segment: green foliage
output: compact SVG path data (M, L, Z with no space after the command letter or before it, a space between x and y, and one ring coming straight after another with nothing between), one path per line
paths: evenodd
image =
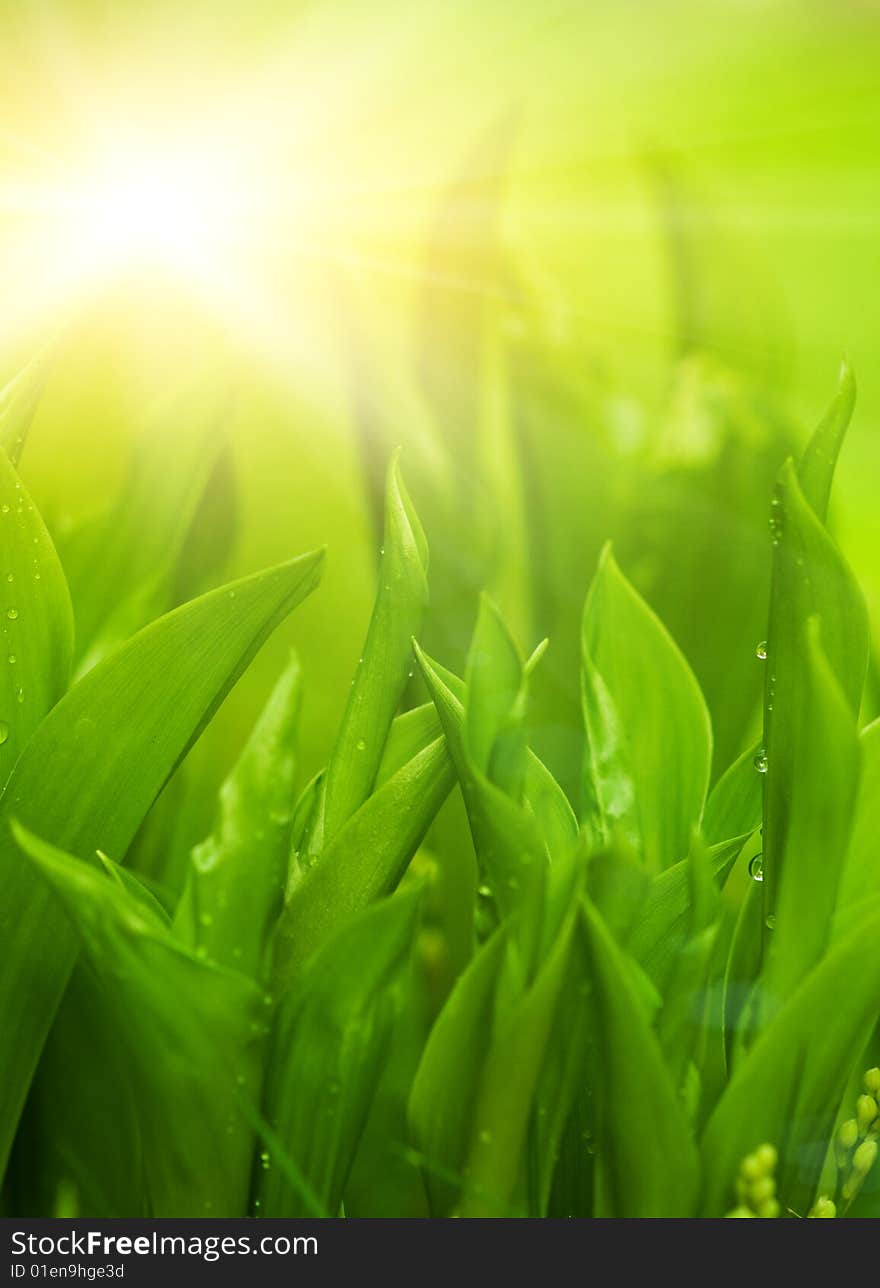
M221 576L226 544L199 531L235 493L230 461L220 445L194 448L167 489L157 487L164 449L146 442L117 499L66 545L78 644L63 565L7 454L0 453L0 522L10 599L3 628L14 656L0 672L3 790L0 806L0 1011L7 1051L0 1087L0 1143L7 1210L44 1213L70 1201L87 1216L241 1215L283 1217L417 1213L435 1216L845 1216L870 1203L877 1132L875 1046L880 1007L880 894L876 845L880 734L858 722L869 649L865 605L826 523L833 470L854 401L854 381L845 366L837 396L800 461L782 466L764 556L773 569L766 642L748 664L766 670L761 741L741 712L737 752L714 772L710 712L690 661L606 546L585 598L579 666L560 688L552 641L524 656L517 642L542 598L504 613L491 597L475 599L470 644L435 659L435 641L462 640L462 621L439 627L428 597L428 543L394 457L388 475L373 611L324 769L306 764L297 738L314 677L289 656L239 752L226 757L220 788L191 780L189 752L259 647L317 583L323 557L309 554L173 605L182 593ZM9 450L22 438L28 381L0 402L0 431ZM581 727L566 746L544 721L568 702ZM516 601L523 574L509 564L493 588Z

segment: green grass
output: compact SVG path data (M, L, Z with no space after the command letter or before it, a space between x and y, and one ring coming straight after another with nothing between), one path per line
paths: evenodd
M449 581L432 606L429 544L394 457L388 472L374 609L324 771L303 782L297 727L311 677L290 657L210 808L204 778L187 784L185 758L259 648L320 581L322 554L309 554L217 588L226 540L209 541L229 482L222 459L197 443L162 486L163 443L139 459L115 503L56 546L16 471L42 372L27 371L0 403L0 497L4 584L0 830L0 1029L0 1154L5 1212L90 1215L841 1216L876 1212L880 1037L880 864L876 844L880 724L861 725L870 644L863 598L825 523L833 472L854 403L854 379L845 366L838 394L798 463L787 461L762 502L771 520L755 585L771 584L765 646L748 636L748 665L764 675L762 737L748 746L753 691L718 681L741 674L744 630L732 620L721 571L703 584L687 576L683 615L697 603L719 699L708 704L686 656L606 545L585 598L578 658L561 682L552 643L523 656L498 606L484 595L463 660L454 646L469 604ZM572 616L565 561L499 583L522 621ZM709 710L730 712L719 739L739 752L719 758ZM443 528L440 578L451 576L455 528ZM705 469L686 482L692 497L713 477ZM199 845L180 840L214 814Z

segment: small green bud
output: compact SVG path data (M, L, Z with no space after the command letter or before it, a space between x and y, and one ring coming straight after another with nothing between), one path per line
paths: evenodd
M757 1160L762 1173L766 1175L771 1173L775 1170L778 1160L778 1152L772 1144L766 1143L760 1146L755 1152L754 1156Z
M832 1199L823 1195L818 1197L813 1207L808 1215L811 1218L834 1218L837 1214L836 1205Z
M759 1161L756 1153L745 1156L743 1160L740 1169L740 1174L746 1181L751 1182L760 1178L763 1173L763 1170Z
M769 1198L758 1206L757 1215L762 1218L778 1218L780 1214L780 1203L774 1198Z
M763 1203L775 1197L776 1191L776 1184L774 1179L771 1175L767 1175L760 1178L752 1184L750 1191L750 1197L754 1206L759 1207Z
M744 1205L739 1205L725 1215L729 1218L754 1218L756 1214L748 1207Z
M878 1146L876 1140L869 1139L862 1142L854 1152L852 1160L852 1170L857 1175L863 1177L871 1170L878 1154Z
M864 1135L878 1114L878 1107L874 1097L868 1094L864 1094L859 1096L856 1102L856 1116L860 1135Z
M852 1149L857 1143L859 1136L858 1122L854 1119L850 1119L843 1122L838 1130L837 1141L841 1148L845 1150Z
M863 1078L863 1085L866 1092L870 1094L875 1094L880 1092L880 1067L876 1066L867 1070Z

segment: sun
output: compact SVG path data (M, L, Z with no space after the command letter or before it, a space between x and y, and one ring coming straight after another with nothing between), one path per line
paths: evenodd
M197 272L236 239L239 223L237 190L225 181L225 177L192 163L171 165L150 160L122 167L110 166L105 174L90 175L79 191L75 190L69 197L72 218L71 237L77 259L115 270L129 265L158 266L184 273Z
M207 279L257 235L257 227L267 208L266 193L247 167L237 165L235 158L196 142L175 150L134 148L122 144L65 179L56 193L54 206L55 240L63 246L63 257L87 282L114 277L124 272L160 272L195 281Z

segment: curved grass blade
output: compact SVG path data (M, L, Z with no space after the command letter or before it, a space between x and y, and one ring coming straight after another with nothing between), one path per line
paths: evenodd
M576 914L577 899L569 900L569 915L543 937L544 897L529 901L483 945L453 989L431 1032L412 1088L409 1115L416 1144L427 1162L425 1177L434 1216L454 1211L463 1216L507 1215L524 1178L525 1149L533 1106L543 1069L554 1062L548 1051L558 1000L566 978ZM554 1068L558 1086L560 1069Z
M315 835L310 840L310 852L317 853L333 840L348 820L367 799L373 787L391 725L412 667L411 638L419 630L428 596L427 579L428 550L422 528L404 486L395 456L388 475L385 518L385 543L379 569L379 585L362 656L359 662L340 729L327 767L322 811Z
M712 751L711 726L703 697L689 666L663 626L622 575L606 545L586 601L583 622L583 706L587 735L587 761L585 772L586 825L604 843L617 831L641 854L649 871L657 872L687 855L693 827L700 823L709 780Z
M442 735L443 731L433 703L429 702L401 714L392 723L376 777L376 787L380 786L430 743Z
M85 855L100 849L113 858L122 857L153 800L268 635L316 585L323 556L311 554L211 593L151 624L77 683L43 720L18 761L0 807L0 882L4 893L0 916L3 950L0 974L0 1018L8 1043L0 1089L0 1170L4 1170L14 1129L45 1037L75 958L75 941L45 882L23 864L8 829L9 819L16 816L27 828L39 828L57 847Z
M862 772L858 796L853 813L853 830L841 879L838 904L840 910L854 909L864 900L880 892L880 846L877 841L880 834L880 720L876 720L862 731L860 738Z
M760 744L747 749L722 775L709 794L702 824L703 835L710 844L720 843L732 838L749 835L758 829L762 820L763 799L760 775L755 772L756 758L761 750Z
M632 983L632 972L596 910L585 901L584 922L593 972L597 1023L594 1040L597 1105L596 1128L599 1168L596 1215L622 1217L691 1216L696 1205L699 1181L697 1152L683 1109L642 1000Z
M769 626L763 752L756 765L765 771L763 888L766 917L774 917L789 848L787 842L791 814L790 787L801 771L800 716L810 701L812 682L806 635L808 619L817 615L822 625L822 647L827 663L855 720L858 711L868 661L868 627L864 602L846 563L802 493L792 461L784 467L773 505L774 540L773 581Z
M280 996L313 953L342 925L377 899L394 891L454 783L454 771L442 736L423 749L364 802L315 863L306 868L292 891L277 928L275 963L276 990Z
M294 655L280 677L233 770L221 788L219 816L213 834L193 851L189 876L175 916L177 938L207 958L258 979L266 974L269 964L271 932L280 910L287 878L295 778L297 765L294 747L300 706L300 667Z
M685 936L690 913L692 893L689 862L686 858L653 878L639 910L639 918L627 943L627 949L662 992ZM748 836L740 836L708 848L708 863L715 880L722 887Z
M421 896L418 890L386 899L363 911L318 950L281 1003L276 1020L265 1097L265 1114L280 1142L318 1202L331 1214L339 1212L344 1186L384 1067L399 1002L397 995L416 929ZM274 1163L270 1151L263 1156L254 1186L261 1216L286 1218L309 1215L302 1193Z
M798 463L798 478L803 495L821 522L826 520L835 467L853 412L856 396L856 384L854 374L848 359L844 358L841 364L837 391L825 415L813 434Z
M507 750L518 743L515 755L523 764L507 780L510 785L521 786L522 800L509 796L480 770L467 744L467 709L454 690L467 694L460 681L438 666L414 644L416 657L438 714L462 788L474 842L488 880L502 908L512 910L520 903L530 870L539 870L549 859L565 859L577 841L577 824L564 793L544 766L522 742L515 721ZM503 772L507 775L515 760L510 757ZM517 693L522 683L522 675L517 685Z
M459 1207L461 1217L498 1216L510 1205L521 1175L532 1108L542 1072L547 1065L549 1044L559 999L569 967L576 916L575 904L531 981L526 982L520 996L496 1007L492 1036L473 1107L473 1127L464 1166L465 1181ZM501 1003L506 991L503 979L496 999ZM513 939L509 941L508 955L514 952Z
M40 516L4 451L0 451L0 790L4 786L21 751L40 722L65 691L69 682L73 645L73 615L66 581L53 544Z
M849 842L859 777L859 742L855 716L823 655L817 618L811 618L807 625L798 704L788 718L786 732L790 743L774 780L774 788L785 800L786 817L782 851L777 851L777 879L774 926L766 951L766 965L760 980L760 1012L762 1021L774 1013L820 959L830 938L832 921Z
M259 1085L261 1039L267 1031L265 1004L256 986L241 975L221 970L189 954L173 938L166 924L141 900L104 873L43 842L22 828L14 825L15 839L53 888L75 929L99 981L107 1018L127 1052L142 1152L143 1184L150 1216L239 1216L246 1206L253 1146L252 1130L238 1103L245 1087L253 1094Z
M719 1217L732 1203L737 1172L743 1157L765 1141L775 1145L781 1159L777 1171L780 1203L803 1215L812 1204L840 1101L852 1067L880 1011L880 954L875 950L880 936L880 911L876 908L854 929L837 941L769 1024L740 1063L709 1120L701 1144L704 1176L702 1214Z
M427 1161L425 1180L434 1216L447 1215L459 1197L465 1156L474 1123L476 1090L490 1044L497 983L508 941L508 927L502 926L480 949L454 987L429 1036L410 1095L409 1116L414 1142Z

